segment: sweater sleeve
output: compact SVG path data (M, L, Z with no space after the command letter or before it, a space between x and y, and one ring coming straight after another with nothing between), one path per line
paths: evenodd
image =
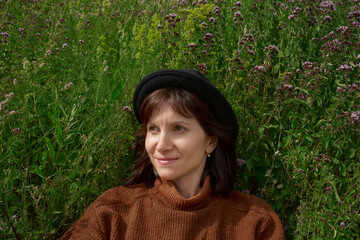
M104 233L102 232L101 225L99 224L96 207L94 205L90 206L88 210L86 210L82 217L79 219L77 221L60 239L61 240L70 240L74 239L79 240L84 239L88 240L92 240L105 239Z
M279 218L276 213L272 210L270 211L269 211L267 216L264 221L261 227L260 235L258 239L265 240L285 240L285 238L282 224Z

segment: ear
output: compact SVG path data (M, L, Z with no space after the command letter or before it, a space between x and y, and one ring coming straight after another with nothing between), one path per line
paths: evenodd
M216 136L209 136L210 140L208 145L206 149L206 152L210 154L216 147L218 142L218 137Z

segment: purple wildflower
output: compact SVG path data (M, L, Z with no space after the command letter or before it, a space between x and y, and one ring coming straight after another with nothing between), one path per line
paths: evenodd
M235 4L235 6L241 7L241 2L239 1L238 0Z
M351 112L350 118L350 122L351 124L355 124L359 123L360 115L360 110L352 113Z
M64 49L68 47L68 44L64 43L62 46L63 50Z
M3 110L5 107L6 101L2 101L1 103L0 101L0 110Z
M296 69L296 73L300 75L301 73L302 75L302 71L300 69Z
M89 20L85 20L84 24L86 25L90 24L90 21Z
M318 63L316 62L304 62L303 64L303 68L306 70L310 70L314 68Z
M356 59L359 60L360 60L360 54L358 55L357 55Z
M253 56L255 55L255 52L253 50L249 50L248 53Z
M78 42L79 44L83 44L85 42L83 40L79 40Z
M293 88L294 87L290 84L284 84L284 86L283 84L284 90L289 91L291 91Z
M339 85L337 88L337 92L344 93L345 91L346 90L341 87Z
M242 166L246 165L246 161L242 159L236 159L237 165L241 167Z
M241 12L235 12L234 16L235 14L235 17L240 17L241 19L242 15Z
M9 114L10 116L15 114L16 112L13 110L9 112Z
M333 19L329 16L325 16L323 19L322 23L326 23L326 22L330 23L332 20Z
M278 48L274 45L270 45L267 47L265 47L265 51L266 51L270 50L275 52L278 53L279 52Z
M288 16L289 21L290 20L294 19L295 15L292 14Z
M73 86L73 84L74 83L70 82L64 86L64 90L66 90Z
M266 70L264 66L262 65L258 66L257 64L255 67L255 70L259 72L266 73Z
M10 37L9 33L7 32L1 32L2 37L5 38L5 39Z
M203 38L204 38L205 42L207 40L211 40L214 36L214 35L210 33L206 33Z
M219 16L221 11L219 7L217 6L216 5L213 9L213 11L215 15Z
M200 64L199 62L198 67L199 71L206 71L207 69L207 68L206 64Z
M12 99L14 97L14 93L13 92L9 92L11 93L5 95L5 98Z
M213 17L210 17L209 20L209 22L211 22L215 23L216 21L217 20Z
M339 227L343 228L344 226L345 228L345 223L343 222L342 221L339 225Z
M20 128L15 128L11 130L13 131L12 132L16 135L19 133L20 133Z
M132 110L129 106L125 106L121 109L126 112L131 112Z
M293 12L294 15L298 14L298 13L302 10L298 7L297 6Z
M21 33L25 31L24 30L23 28L19 28L18 30L20 34Z
M341 65L335 70L340 71L352 71L353 70L352 66L351 66L344 64L345 65Z
M319 6L319 9L321 12L334 11L336 10L335 4L331 1L323 1L325 2L321 2Z
M46 19L45 22L46 23L50 24L51 22L51 20L50 19Z
M207 23L206 22L202 22L201 25L201 27L202 25L205 30L207 27Z
M47 50L46 53L46 55L51 55L51 50Z

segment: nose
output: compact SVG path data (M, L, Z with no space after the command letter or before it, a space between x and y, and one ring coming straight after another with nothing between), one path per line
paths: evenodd
M172 143L171 138L167 132L163 131L159 134L159 137L156 146L156 150L159 152L164 152L170 150L172 147Z

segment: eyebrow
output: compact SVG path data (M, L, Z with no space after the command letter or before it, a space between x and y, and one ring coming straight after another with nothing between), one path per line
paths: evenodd
M191 124L185 121L180 121L182 120L178 121L170 122L171 125L189 125ZM154 123L149 121L148 124L153 125L157 125Z

